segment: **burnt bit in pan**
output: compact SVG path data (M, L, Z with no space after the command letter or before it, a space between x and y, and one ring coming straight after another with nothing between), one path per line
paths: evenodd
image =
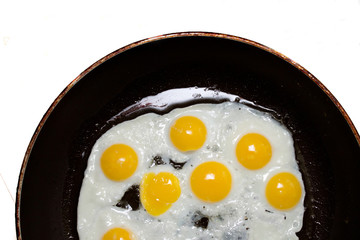
M140 196L139 185L132 185L132 186L128 188L125 192L123 196L115 206L118 207L134 211L139 210L140 204Z

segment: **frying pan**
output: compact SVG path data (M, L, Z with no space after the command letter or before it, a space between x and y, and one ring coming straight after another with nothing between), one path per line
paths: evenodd
M115 124L152 110L145 108L139 108L128 114L118 115L122 110L143 98L171 89L193 87L205 87L233 94L276 112L278 119L292 132L296 156L304 181L306 191L303 229L298 233L299 239L360 239L360 208L358 204L360 181L358 177L360 172L360 137L345 111L330 92L317 79L301 66L279 53L258 43L246 39L222 34L198 32L189 32L164 35L137 42L113 52L92 65L67 86L54 102L44 116L36 130L25 155L19 178L16 203L16 223L18 239L78 239L76 228L78 197L87 162L87 158L96 139ZM201 101L213 101L210 99L202 99Z

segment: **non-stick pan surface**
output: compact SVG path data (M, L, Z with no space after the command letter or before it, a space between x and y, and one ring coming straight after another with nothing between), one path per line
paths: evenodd
M78 239L76 228L78 198L84 172L91 149L97 138L112 126L117 123L151 110L148 109L135 109L132 114L114 117L125 108L143 98L170 89L192 87L206 87L237 95L264 107L274 110L278 119L289 128L293 135L296 154L306 189L304 225L298 235L300 239L360 239L360 208L359 204L360 168L360 138L349 118L338 102L318 80L303 68L284 56L260 44L241 38L219 34L207 33L177 33L144 40L118 50L105 57L86 70L65 89L54 102L40 123L28 147L19 178L16 207L16 219L18 239Z

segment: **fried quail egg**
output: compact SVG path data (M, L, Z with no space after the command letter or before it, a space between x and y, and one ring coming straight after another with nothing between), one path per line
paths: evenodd
M124 235L123 239L250 239L297 239L296 233L301 229L304 210L303 204L305 193L304 185L296 161L291 133L270 115L240 103L231 101L217 104L196 104L183 108L177 108L163 115L148 113L116 125L99 138L91 151L80 194L78 206L78 223L77 227L80 239L111 239L106 236Z

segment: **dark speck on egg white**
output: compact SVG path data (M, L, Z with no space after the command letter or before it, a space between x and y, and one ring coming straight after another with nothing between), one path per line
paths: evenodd
M213 145L215 146L212 146L211 150L214 152L218 152L220 149L221 148L217 145Z
M217 216L217 217L220 221L224 221L224 218L220 215Z
M198 94L193 94L192 97L195 98L201 98L203 96L201 94L197 93Z
M195 227L206 229L208 225L209 221L209 217L205 215L199 211L197 211L192 215L191 220L192 222Z
M163 160L161 156L157 155L155 156L154 156L151 163L150 168L158 165L164 165L166 164Z
M179 170L183 168L183 166L187 163L185 162L177 162L171 159L163 157L159 155L155 155L157 156L154 156L151 162L150 167L150 168L155 166L162 165L170 164L175 170Z

